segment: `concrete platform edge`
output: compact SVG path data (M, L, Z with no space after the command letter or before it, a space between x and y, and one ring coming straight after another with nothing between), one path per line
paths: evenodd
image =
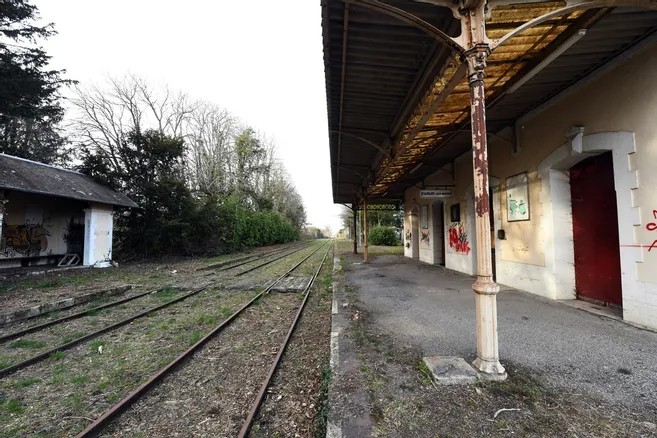
M334 257L333 279L332 290L333 294L330 351L331 382L329 387L328 400L329 409L326 434L326 438L356 438L372 436L373 424L369 413L371 412L367 394L359 371L360 363L353 345L353 340L346 335L349 330L348 301L344 296L344 288L339 275L342 268L339 257ZM350 390L354 386L358 387L356 391Z

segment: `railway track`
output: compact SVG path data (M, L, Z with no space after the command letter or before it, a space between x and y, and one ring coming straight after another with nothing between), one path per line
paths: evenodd
M75 437L77 438L98 436L112 421L116 419L151 390L176 371L184 370L194 360L193 356L201 351L211 341L223 332L225 328L244 315L246 310L258 303L281 281L290 275L320 250L326 248L322 258L303 292L303 298L300 304L284 339L278 348L276 356L265 379L260 386L260 390L254 400L242 426L239 437L247 435L270 382L279 364L296 326L303 312L313 285L323 266L332 246L332 241L325 245L320 245L309 254L305 256L291 268L237 310L185 351L154 374L145 382L97 418Z
M210 284L191 290L187 291L182 295L160 304L143 309L136 313L106 326L70 340L54 347L41 352L21 361L0 368L0 379L27 367L47 359L58 352L63 352L105 334L125 326L138 319L150 316L154 313L193 297L213 286L211 282ZM131 302L136 302L140 299L145 299L166 289L162 288L156 290L152 290L79 312L54 320L31 326L21 330L3 335L0 339L0 345L15 339L19 339L26 335L39 332L78 319L95 316L99 312L119 306L123 306ZM289 247L272 251L258 256L256 260L262 260L274 255L273 259L258 263L255 267L248 267L248 272L264 267L300 251L311 248L313 244L294 245L291 252ZM250 260L238 265L242 266L255 260ZM283 250L284 254L280 255Z

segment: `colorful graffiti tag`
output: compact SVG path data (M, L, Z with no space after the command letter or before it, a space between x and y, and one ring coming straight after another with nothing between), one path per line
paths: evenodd
M450 247L457 253L468 255L471 251L469 244L467 233L463 230L463 226L461 222L456 222L451 224L449 231L449 243Z
M426 244L427 245L431 244L430 243L430 233L427 229L427 231L422 231L421 234L421 242Z
M17 255L30 256L37 256L42 252L46 250L48 246L47 236L51 234L39 224L26 224L24 225L5 225L2 234L2 238L0 241L0 254L6 257L13 257Z
M657 223L653 222L651 222L646 225L647 230L652 232L657 231ZM654 240L652 244L650 246L648 250L649 253L653 248L657 248L657 240ZM657 221L657 210L653 210L653 216Z

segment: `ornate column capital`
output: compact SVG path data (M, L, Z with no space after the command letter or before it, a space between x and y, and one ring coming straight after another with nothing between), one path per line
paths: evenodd
M491 51L489 44L485 43L479 43L470 49L464 52L463 57L467 65L469 83L471 84L478 81L483 81L485 76L485 71L487 58Z

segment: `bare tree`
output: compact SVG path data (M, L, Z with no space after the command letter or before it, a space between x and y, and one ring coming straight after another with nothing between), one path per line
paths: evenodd
M186 132L185 137L188 144L188 160L190 176L196 189L208 195L212 194L223 195L229 193L232 188L232 163L234 159L234 141L237 130L237 120L225 110L210 104L202 104L192 113L188 123L185 128Z
M76 87L77 97L71 100L78 113L73 124L74 133L83 145L93 149L108 159L118 169L119 163L116 153L119 145L129 132L142 132L148 129L153 129L172 137L182 138L185 126L199 104L191 101L184 93L172 93L168 87L154 88L143 79L133 75L129 75L122 78L109 78L104 86Z

